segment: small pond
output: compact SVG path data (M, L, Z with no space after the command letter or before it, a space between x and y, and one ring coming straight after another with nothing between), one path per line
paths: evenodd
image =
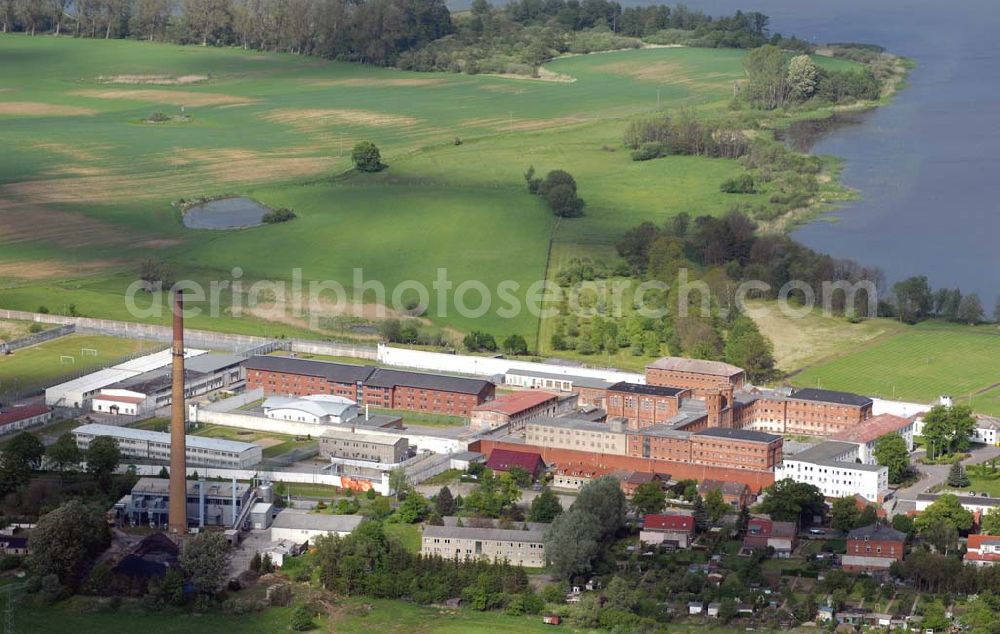
M266 206L248 197L234 197L210 201L187 209L183 216L183 223L187 228L217 230L236 229L261 225L263 217L269 210Z

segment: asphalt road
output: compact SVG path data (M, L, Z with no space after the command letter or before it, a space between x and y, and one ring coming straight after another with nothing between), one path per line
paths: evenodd
M944 482L950 470L951 465L927 465L921 464L917 461L925 455L925 451L921 450L911 455L911 462L924 476L911 486L898 490L891 500L885 503L886 511L892 514L912 509L918 495L925 492L930 488ZM1000 447L992 446L978 446L970 450L970 457L961 462L965 465L981 463L1000 456Z

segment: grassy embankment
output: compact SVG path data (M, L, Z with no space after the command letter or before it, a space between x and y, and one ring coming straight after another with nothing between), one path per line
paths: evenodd
M992 325L971 326L938 322L926 322L911 326L887 319L870 319L854 325L841 317L821 316L817 310L801 319L785 316L772 304L752 303L753 316L761 330L774 342L779 368L791 374L789 381L794 385L851 391L884 398L929 402L941 395L950 395L959 403L971 404L976 411L1000 416L1000 372L996 361L1000 356L1000 329Z

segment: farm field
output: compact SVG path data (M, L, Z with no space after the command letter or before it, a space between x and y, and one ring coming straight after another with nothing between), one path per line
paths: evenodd
M951 395L959 404L971 401L978 412L1000 415L1000 402L996 400L997 391L994 386L1000 379L1000 334L995 327L987 325L974 327L933 322L925 323L909 326L895 334L881 338L859 349L806 368L790 378L794 385L853 391L873 396L903 400L930 401L941 395Z
M81 335L73 334L16 351L10 355L0 356L0 390L7 392L45 384L55 384L62 378L76 375L90 369L105 367L123 357L145 351L153 352L163 346L154 347L148 342L98 335ZM82 349L97 350L96 356L83 356ZM73 357L72 363L62 357Z
M524 288L544 276L549 242L606 250L628 228L644 220L661 221L678 212L723 213L744 196L720 194L718 184L741 170L734 161L679 156L640 163L631 161L620 140L627 118L640 113L691 107L703 112L723 112L741 73L742 50L648 49L561 58L547 68L576 81L545 81L440 73L411 73L288 55L134 42L7 36L0 37L0 61L9 61L0 83L0 139L8 149L0 158L0 306L32 310L56 295L85 315L163 323L167 315L135 315L125 309L124 294L142 258L167 261L178 275L201 282L230 279L235 266L246 282L291 279L299 267L305 280L334 280L352 291L354 268L390 287L410 279L429 285L441 267L455 284L474 279L491 288L506 279ZM200 231L183 228L172 202L187 198L246 193L271 206L291 206L299 217L287 224L232 231ZM220 315L191 317L190 327L275 336L344 335L337 317L345 310L326 303L309 314L230 311L226 295ZM530 164L540 172L562 167L575 175L587 204L586 217L556 223L540 201L526 192L522 175ZM496 315L499 298L481 319L439 309L433 292L426 320L461 332L476 327L500 336L517 332L534 342L538 320L522 311L510 319ZM389 171L371 175L348 173L350 146L365 138L379 144ZM194 78L183 85L129 84L128 74ZM363 317L380 298L371 292L361 297ZM842 67L851 63L818 57L823 66ZM154 112L173 118L163 123L146 122Z

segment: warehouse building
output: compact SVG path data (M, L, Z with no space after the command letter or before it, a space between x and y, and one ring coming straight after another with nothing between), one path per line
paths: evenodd
M381 464L397 464L409 457L409 442L407 438L363 433L356 433L350 430L327 429L319 438L319 451L322 456L334 460L366 461Z
M356 419L359 415L359 409L355 402L342 396L322 394L297 397L272 396L265 399L262 405L265 416L272 419L317 424L339 424Z
M45 396L45 403L50 406L58 406L89 409L91 399L103 389L118 383L154 370L168 367L171 363L171 350L164 350L159 352L139 357L46 389ZM195 357L207 354L207 351L187 348L185 354L186 364Z
M6 435L44 424L52 420L52 409L43 405L21 405L8 408L0 412L0 435Z
M104 436L116 438L123 457L167 463L170 458L171 437L169 433L100 424L85 424L73 430L78 447L85 452L95 438ZM186 447L187 465L242 469L254 467L262 461L262 449L259 445L216 438L187 435L185 439Z
M170 367L162 367L127 378L103 388L92 398L91 411L133 415L170 405L172 398L172 379ZM221 389L234 389L243 385L245 374L242 357L228 354L206 353L185 361L185 398L194 398Z
M286 540L299 545L309 542L313 542L317 537L334 534L344 536L354 531L364 520L364 516L358 515L336 515L302 512L295 509L283 509L274 516L270 526L270 539L274 542Z

